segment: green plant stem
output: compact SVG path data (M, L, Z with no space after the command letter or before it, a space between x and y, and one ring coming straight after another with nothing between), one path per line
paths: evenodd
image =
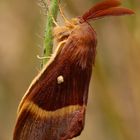
M52 17L55 19L56 19L58 10L58 0L51 0L50 3L48 11L48 13L46 21L45 37L44 44L44 49L43 56L47 58L43 60L43 67L49 59L50 55L51 57L53 46L53 37L52 32L54 25Z

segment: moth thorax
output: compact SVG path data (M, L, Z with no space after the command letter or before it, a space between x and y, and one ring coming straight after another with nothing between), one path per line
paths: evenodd
M78 24L79 26L79 19L78 18L74 18L69 21L66 21L64 26L56 26L53 30L53 35L57 42L60 42L67 39L71 33L76 27Z

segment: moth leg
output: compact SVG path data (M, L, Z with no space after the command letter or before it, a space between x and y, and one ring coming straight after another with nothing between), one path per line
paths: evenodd
M59 43L55 50L56 53L58 54L64 45L67 41L67 39L64 40L60 42ZM54 52L54 54L55 54L55 53Z
M50 2L49 0L45 2L45 0L39 0L40 3L39 4L40 7L43 8L44 12L45 10L45 15L48 15L49 6ZM50 13L52 19L55 26L59 27L59 26L56 21L52 15L52 13Z
M69 26L74 27L74 25L68 20L64 14L64 13L60 4L60 1L59 4L58 4L61 17L62 17L68 27Z
M51 17L55 26L57 27L61 27L60 26L57 22L52 15L51 13Z
M59 43L56 49L57 54L61 49L62 46L66 43L67 39L64 40L60 42ZM37 55L37 58L41 60L45 59L49 59L53 56L52 55L47 57L45 56L41 56Z
M60 42L59 43L57 47L59 48L59 47L63 46L63 43L64 45L67 41L67 39L64 40Z
M45 57L47 56L41 56L37 55L37 58L41 60L46 59L50 59L51 57L52 56Z
M65 22L70 22L65 16L60 4L61 3L58 4L59 8L60 14Z

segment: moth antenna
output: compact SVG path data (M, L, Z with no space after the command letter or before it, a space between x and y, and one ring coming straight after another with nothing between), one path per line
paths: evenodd
M120 6L118 5L122 5L121 4L120 0L105 0L105 1L98 3L91 8L86 12L83 14L82 18L85 20L91 15L96 12L102 10L110 8Z
M124 8L119 8L117 7L121 4L120 0L105 0L105 1L98 3L87 11L87 12L84 13L82 17L80 17L81 20L80 21L81 23L87 21L91 19L96 19L101 18L107 16L116 16L128 14L133 14L134 12L132 10Z
M117 7L115 8L111 8L98 12L90 17L88 18L91 19L95 19L93 20L97 19L102 18L106 16L117 16L126 15L133 14L135 13L131 10L126 8L121 7Z

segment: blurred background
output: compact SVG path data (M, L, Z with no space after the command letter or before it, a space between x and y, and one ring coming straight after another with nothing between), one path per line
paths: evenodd
M95 67L93 67L93 75L91 81L85 128L81 135L74 140L140 140L140 25L140 0L122 0L122 5L134 10L136 14L132 16L116 17L110 17L91 23L96 31L98 36L98 41L96 61ZM44 22L46 17L40 12L41 8L37 5L38 1L36 0L0 0L0 140L11 140L16 118L16 111L21 98L25 92L33 78L34 78L40 69L40 62L36 56L42 52L44 30L45 26ZM62 0L61 2L65 13L68 18L79 16L96 2L100 0ZM59 18L59 22L62 23L61 18Z

